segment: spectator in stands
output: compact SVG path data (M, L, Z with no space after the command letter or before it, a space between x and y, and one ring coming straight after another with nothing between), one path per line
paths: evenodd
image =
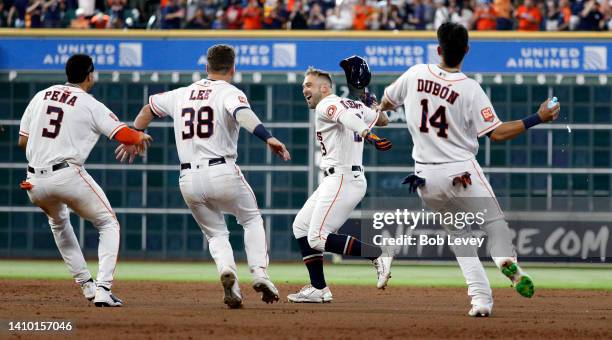
M426 14L428 9L426 4L421 0L414 0L412 6L408 5L408 9L407 10L408 14L408 18L407 23L413 26L415 30L425 30L427 23L427 18Z
M86 29L90 28L89 20L85 17L85 12L82 8L78 8L75 13L76 14L76 18L72 20L70 24L70 28L79 29Z
M312 5L307 22L308 27L309 29L318 30L324 30L325 28L325 18L322 13L322 8L320 4L315 2Z
M41 28L42 26L43 0L30 0L29 5L26 11L26 27L33 28Z
M91 18L90 22L90 26L93 28L98 29L105 29L110 27L110 16L103 13L104 12L99 12Z
M403 16L401 11L399 7L395 5L393 5L384 8L383 11L381 23L381 29L386 30L400 30L403 28L404 22Z
M585 31L594 31L601 30L604 26L604 21L603 23L604 16L600 9L599 3L595 0L589 0L584 3L584 7L580 14L580 22L578 26L578 30Z
M211 27L211 23L208 19L204 14L204 10L201 8L197 8L192 18L187 23L185 27L187 29L207 29Z
M223 10L221 9L217 10L217 11L215 15L215 18L212 24L211 28L214 29L225 29L225 15Z
M473 17L473 13L467 6L463 7L458 5L457 0L449 0L449 6L450 22L456 23L464 26L469 29L471 25Z
M15 0L9 11L8 16L8 26L18 28L25 28L26 25L25 20L26 13L28 6L29 0Z
M537 31L540 29L540 25L542 21L542 15L540 9L534 4L533 0L525 0L524 4L518 7L516 14L518 21L518 30L525 31Z
M47 0L43 5L43 26L46 28L60 28L62 16L66 9L64 0Z
M5 13L4 2L1 0L0 1L0 27L6 27L7 25Z
M333 9L329 9L326 18L326 28L332 30L349 30L352 26L352 12L350 7L342 5L343 6L338 6Z
M497 26L497 15L494 8L491 4L490 0L480 0L477 8L475 11L473 21L474 19L474 28L477 30L496 30Z
M570 0L560 0L559 3L559 15L558 19L557 30L561 31L565 31L569 30L571 17L572 17L571 7L569 1Z
M126 5L127 1L125 0L109 0L109 10L110 18L111 22L118 18L122 20L124 20L125 19L124 12Z
M294 2L293 8L289 17L290 29L295 30L302 30L308 28L307 21L308 15L306 10L301 0L298 0Z
M548 0L546 3L547 8L546 9L545 31L558 31L560 12L554 0Z
M373 8L366 3L366 0L360 0L353 8L353 30L366 30L368 27L368 22L373 12Z
M512 30L514 25L512 18L512 9L513 9L511 0L494 0L493 7L495 11L496 15L496 30Z
M86 17L90 17L94 15L95 10L96 6L96 0L78 0L78 7L76 8L80 8L84 10L84 14Z
M445 6L445 0L435 0L434 3L436 9L435 12L434 16L433 29L437 31L438 28L444 23L449 21L450 17L449 8Z
M262 9L259 4L258 0L249 0L247 7L243 10L243 29L248 30L262 29L262 24L263 14Z
M181 22L185 15L185 11L181 6L177 4L177 0L168 0L166 6L162 9L161 14L161 29L179 29L181 26Z
M367 23L367 29L370 30L374 31L382 29L381 28L381 12L377 9L375 7Z
M231 0L231 4L225 11L225 17L226 29L238 29L242 28L242 21L243 9L240 3L240 0Z
M284 19L280 10L279 5L275 5L270 9L268 14L264 16L263 25L263 29L282 29L285 23Z

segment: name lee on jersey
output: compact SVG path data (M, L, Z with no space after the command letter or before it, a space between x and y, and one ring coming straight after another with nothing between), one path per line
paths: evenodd
M417 91L422 92L429 93L439 97L444 100L451 104L454 104L459 95L458 93L432 80L428 80L418 79L417 84Z

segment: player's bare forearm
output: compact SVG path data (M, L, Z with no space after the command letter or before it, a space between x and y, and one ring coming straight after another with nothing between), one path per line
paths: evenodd
M378 118L375 124L377 126L387 126L389 122L389 119L387 115L384 111L380 111L378 117Z
M146 104L141 110L137 116L134 122L134 128L142 130L146 129L154 118L153 113L151 109L149 104Z
M492 132L489 136L491 141L500 142L510 140L516 137L525 131L526 131L524 124L521 120L515 120L517 121L504 122Z
M394 110L397 107L385 96L383 96L383 97L380 104L378 108L379 110L384 111Z
M549 122L557 119L560 111L560 106L558 103L549 108L548 105L550 98L541 104L537 113L520 120L502 123L502 124L489 134L490 139L495 142L511 140L531 127L545 122Z
M20 134L18 141L18 147L25 151L27 146L28 138L29 137L21 136Z

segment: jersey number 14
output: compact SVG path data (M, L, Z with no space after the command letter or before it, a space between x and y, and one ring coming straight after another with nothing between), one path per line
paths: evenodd
M428 133L429 129L427 125L428 121L432 127L439 129L437 134L439 137L448 138L447 130L448 126L446 118L446 106L439 106L433 115L428 119L429 110L428 109L428 100L426 99L421 100L422 112L421 118L420 131L424 133Z

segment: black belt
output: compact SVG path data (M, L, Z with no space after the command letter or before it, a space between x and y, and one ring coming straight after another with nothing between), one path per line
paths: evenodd
M425 165L438 165L450 163L452 162L443 162L439 163L427 162L422 162L414 161L418 164Z
M208 166L213 166L226 163L226 160L222 157L218 158L210 159L208 161ZM191 169L192 167L191 163L183 163L180 165L181 169L182 170Z
M65 161L56 164L51 166L52 171L56 171L61 169L69 167L69 164ZM34 174L35 173L36 173L34 168L30 166L28 166L27 169L27 171Z
M324 177L326 177L335 173L335 168L331 167L324 171ZM351 171L363 171L363 168L360 166L353 165L351 168Z

